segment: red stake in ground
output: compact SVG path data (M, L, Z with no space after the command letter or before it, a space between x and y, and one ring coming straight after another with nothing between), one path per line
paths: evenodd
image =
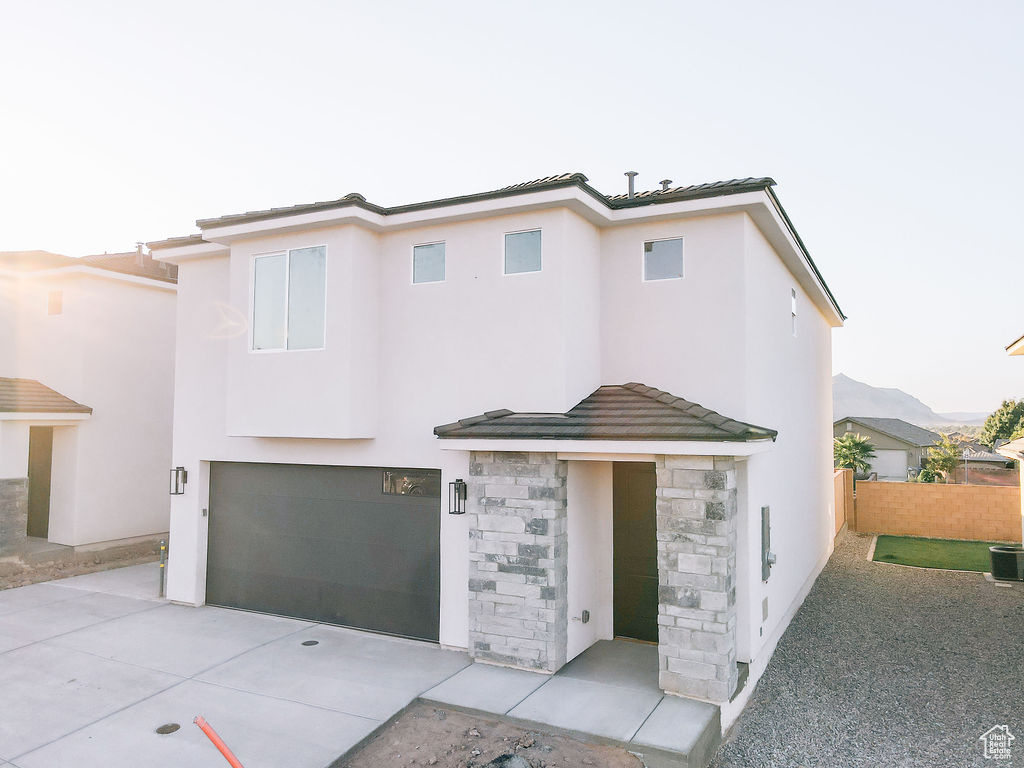
M198 726L225 758L233 768L244 768L241 763L215 731L202 716L195 716L193 723Z

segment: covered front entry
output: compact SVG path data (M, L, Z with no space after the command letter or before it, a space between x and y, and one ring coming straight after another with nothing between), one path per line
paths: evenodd
M469 451L468 505L469 539L469 650L476 659L554 673L588 646L617 635L657 641L659 686L665 691L724 703L738 689L737 617L738 483L736 460L771 448L775 431L737 421L664 391L636 383L602 386L564 414L490 412L434 428L448 449ZM589 464L597 468L570 472L570 464Z
M212 463L210 488L207 603L330 623L432 641L438 640L440 572L440 474L439 470L238 463Z
M613 628L614 636L652 642L658 642L658 566L656 516L656 468L654 463L642 462L615 462L613 466Z

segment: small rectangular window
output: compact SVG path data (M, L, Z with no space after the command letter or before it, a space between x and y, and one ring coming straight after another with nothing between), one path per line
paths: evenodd
M797 296L795 288L791 290L791 317L792 333L794 337L797 335Z
M440 282L445 280L445 242L417 245L413 249L413 283L419 283Z
M644 243L644 280L649 281L673 279L681 279L683 275L683 242L682 238L648 241Z
M323 245L255 257L253 269L252 347L255 350L293 350L316 349L324 347L326 249Z
M47 315L58 315L62 314L62 304L63 294L62 290L53 290L48 293L47 302Z
M541 230L505 234L505 248L504 269L505 275L541 271L542 262L541 251Z

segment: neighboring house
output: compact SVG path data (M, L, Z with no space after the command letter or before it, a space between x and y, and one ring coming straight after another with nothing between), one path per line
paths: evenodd
M904 481L922 467L929 448L941 442L941 435L896 418L862 417L848 416L833 422L833 437L839 438L848 433L855 433L869 438L874 448L875 458L871 460L871 471L877 473L878 479Z
M27 543L26 536L70 546L137 539L167 531L169 508L167 493L172 423L176 269L139 253L107 254L77 259L41 251L0 253L0 553L19 553Z
M566 174L485 193L387 208L352 193L337 201L200 220L201 234L149 244L156 258L179 266L174 462L189 474L172 507L168 595L177 602L218 604L330 622L465 647L475 659L552 672L598 640L620 635L659 642L662 688L725 703L737 689L740 661L755 678L831 551L833 536L831 449L831 332L844 318L773 192L771 179L753 179L616 196L600 194L579 174Z

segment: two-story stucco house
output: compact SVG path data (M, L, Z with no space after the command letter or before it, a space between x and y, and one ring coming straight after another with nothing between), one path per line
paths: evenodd
M175 316L175 268L144 256L141 251L74 258L42 251L0 252L0 554L20 555L39 544L47 551L60 550L47 544L74 547L114 542L126 544L168 532L169 504L167 490L171 453Z
M172 503L169 597L188 604L208 603L301 617L464 647L478 660L551 672L601 639L623 636L658 643L662 689L722 703L734 696L742 663L759 675L775 643L831 552L833 534L831 431L831 331L844 317L772 190L773 180L760 178L615 196L600 193L580 174L566 174L480 194L385 208L352 193L336 201L200 220L201 234L149 244L156 258L179 265L174 463L188 470L187 482Z

